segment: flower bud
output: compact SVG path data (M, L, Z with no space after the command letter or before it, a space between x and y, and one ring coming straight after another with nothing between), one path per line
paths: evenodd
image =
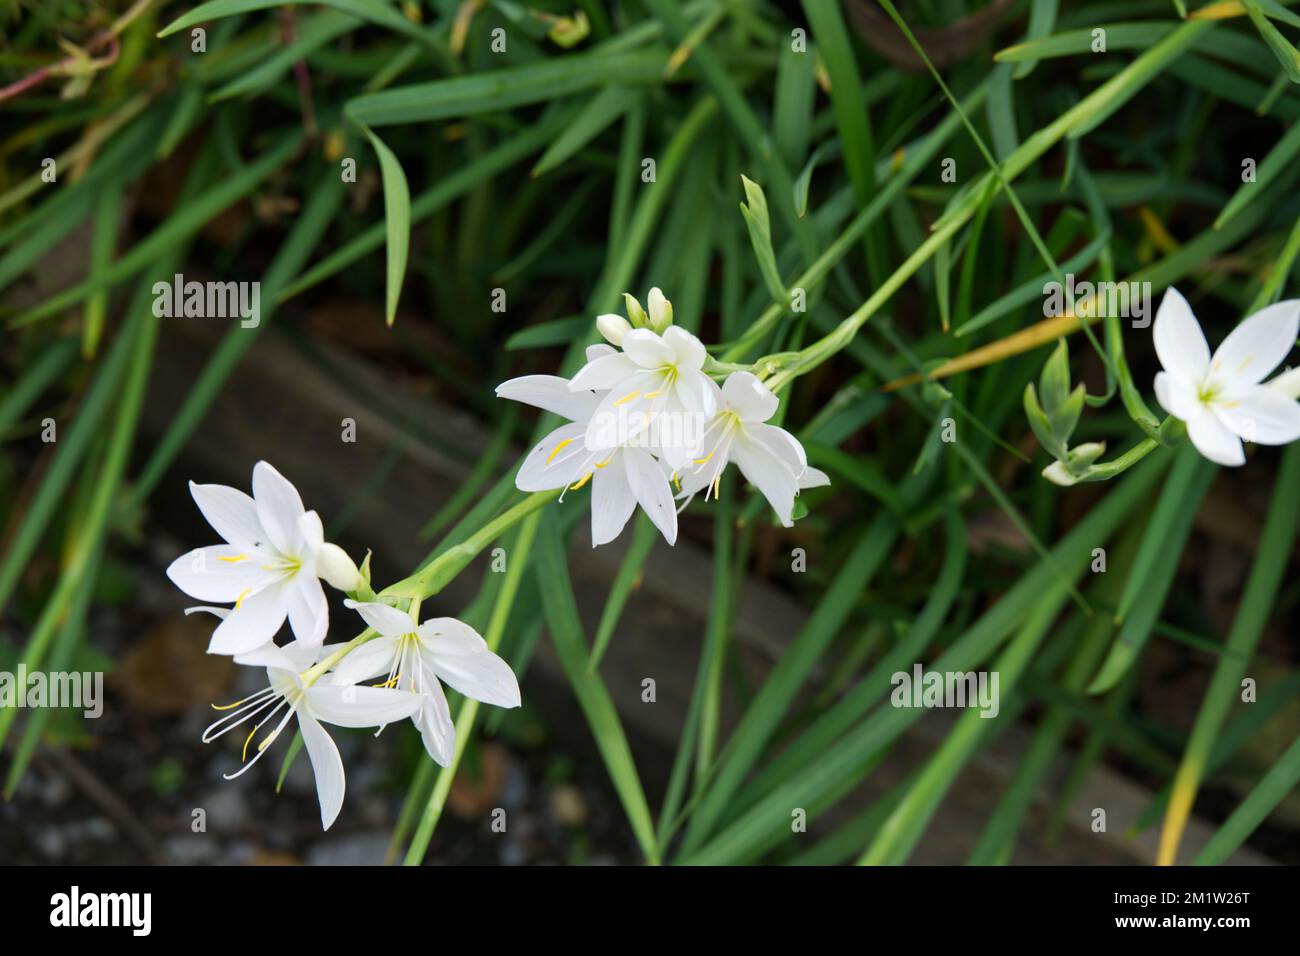
M1269 387L1293 399L1300 399L1300 367L1286 371L1265 384Z
M624 297L627 314L632 326L638 328L648 327L650 323L645 311L637 299L629 293L624 293Z
M673 324L673 312L671 304L657 286L650 290L648 298L649 321L651 329L660 334Z
M597 330L609 343L616 347L620 346L624 335L633 328L628 321L617 314L607 313L597 317L596 322Z
M324 543L317 554L317 574L333 587L341 591L349 593L354 592L364 584L364 580L351 558L338 546L332 543Z

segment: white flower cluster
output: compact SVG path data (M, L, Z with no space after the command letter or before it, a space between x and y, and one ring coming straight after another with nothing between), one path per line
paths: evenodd
M546 375L528 375L499 385L497 395L556 413L570 421L547 435L527 456L515 480L521 491L574 490L591 483L592 546L615 540L639 504L670 544L676 543L678 511L698 492L716 496L726 464L734 460L744 476L765 496L784 526L791 526L795 498L801 489L830 484L826 474L808 465L802 445L788 431L767 423L778 410L778 398L750 371L731 371L720 388L708 372L706 349L695 336L672 323L672 306L656 287L649 294L647 311L632 295L625 295L628 319L611 313L597 317L596 328L610 344L589 346L586 364L570 379Z
M296 488L267 462L258 462L253 471L253 497L227 486L189 484L197 506L225 543L193 550L175 560L166 573L179 588L194 599L233 606L204 605L186 610L210 612L221 619L208 648L209 653L232 655L238 664L266 668L267 688L217 710L228 711L203 733L207 743L252 720L242 751L243 766L226 779L238 777L255 764L295 716L315 775L323 827L328 830L341 809L346 784L340 753L321 722L346 727L379 727L411 717L433 759L445 767L455 750L455 734L442 682L469 698L504 707L519 707L521 694L514 673L471 627L450 617L417 621L418 604L407 612L376 600L354 600L361 592L371 598L368 580L340 547L323 541L323 526L316 512L305 510ZM322 581L351 595L343 604L356 610L369 628L347 645L324 645L330 615ZM274 640L287 618L294 640L280 646ZM361 683L379 675L387 678L374 686ZM254 738L263 727L269 728L255 745Z

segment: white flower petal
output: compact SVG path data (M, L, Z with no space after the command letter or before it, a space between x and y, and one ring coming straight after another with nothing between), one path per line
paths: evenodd
M191 481L189 488L196 504L212 528L227 542L240 548L253 548L265 540L265 534L258 519L255 504L251 497L235 488L217 484L197 484Z
M296 639L304 645L310 647L322 645L327 632L329 620L327 600L319 579L311 575L300 572L284 584L288 594L288 616L290 625Z
M579 370L569 382L569 388L575 391L590 390L601 391L614 388L631 376L642 369L625 354L616 353L602 355L590 361Z
M485 641L473 628L458 619L447 617L427 619L419 627L416 632L424 649L442 655L470 655L484 652L488 649Z
M408 614L389 605L379 602L358 602L351 599L344 599L345 606L357 611L369 626L382 635L393 637L400 637L415 630L414 623Z
M1256 385L1211 406L1220 420L1233 432L1247 441L1265 445L1282 445L1300 439L1300 403L1263 385Z
M497 387L496 392L498 397L520 402L557 414L571 421L584 422L588 420L599 402L598 396L588 390L571 390L569 381L559 376L545 375L529 375L508 380Z
M1154 385L1157 400L1167 413L1183 421L1188 421L1201 415L1205 407L1198 397L1196 389L1163 371L1156 374Z
M585 353L587 362L592 362L601 357L618 354L617 350L613 345L602 343L598 343L587 346ZM620 317L614 316L624 322Z
M759 423L744 426L743 432L748 439L761 445L771 454L784 463L794 477L801 476L807 467L806 455L801 444L791 433L780 427Z
M296 674L312 666L328 651L334 649L321 646L311 647L296 640L284 645L281 649L288 658L296 680Z
M210 614L224 620L229 614L232 608L202 605L185 608L183 613L187 616L192 614L201 612Z
M349 652L335 667L333 672L336 685L347 686L389 672L398 653L400 637L381 636L372 639Z
M516 476L516 486L523 491L530 492L562 488L572 484L579 480L590 466L594 454L586 448L585 439L587 425L582 423L572 423L561 427L550 433L536 446L527 455Z
M620 534L636 507L636 499L628 483L625 467L618 459L624 452L619 452L606 467L596 470L592 483L591 498L591 531L593 547L608 543Z
M356 728L380 726L399 721L415 714L421 706L420 695L403 690L357 685L347 686L317 683L305 690L307 707L313 715L322 721L340 726Z
M656 370L677 363L676 355L665 339L649 329L637 328L627 333L623 338L622 347L624 355L642 369Z
M808 466L805 470L803 474L799 476L797 484L800 490L825 486L829 486L831 483L827 474L812 466Z
M702 368L706 357L706 350L698 338L679 326L672 326L664 331L662 339L671 351L673 355L672 363L680 370L687 369L697 371Z
M295 487L271 465L264 461L258 461L253 470L253 495L260 524L266 532L270 540L270 544L282 554L290 556L297 554L301 541L298 529L298 520L305 512L301 499Z
M311 715L300 710L298 714L298 723L314 772L323 829L328 830L340 813L345 794L345 774L341 756L337 747L328 733Z
M664 400L664 374L658 371L639 370L603 396L589 420L585 431L584 444L589 451L607 450L627 443L650 427L657 407L668 408Z
M296 524L297 536L300 543L299 557L308 565L308 573L315 574L314 559L316 554L324 544L323 525L318 513L314 510L310 510L301 515Z
M638 448L628 448L623 451L621 457L626 471L628 487L638 503L670 545L674 545L677 535L677 514L669 479L660 465L648 452Z
M272 640L283 624L288 613L289 596L287 588L280 584L274 584L243 599L222 622L213 633L207 653L229 655L237 655L249 652Z
M1244 451L1240 439L1221 422L1217 416L1207 410L1202 414L1187 422L1189 437L1199 452L1208 459L1219 464L1229 466L1238 466L1245 463Z
M738 415L743 422L750 423L759 423L768 421L777 411L779 400L758 378L751 373L742 371L730 374L722 387L722 395L727 408Z
M774 453L765 443L754 440L751 433L753 428L770 426L748 426L733 442L732 457L744 475L765 497L785 527L791 527L794 499L799 487L793 473L783 459Z
M508 664L495 653L485 650L480 653L469 655L442 655L432 651L422 655L440 679L464 696L492 705L511 708L520 706L521 699L517 679Z
M234 663L244 666L262 667L271 670L297 672L300 668L296 666L295 658L283 648L278 646L272 640L250 651L240 654L234 655Z
M1157 311L1153 332L1156 351L1163 368L1176 379L1185 384L1194 386L1202 382L1209 368L1210 358L1209 348L1199 324L1184 297L1175 288L1169 287Z
M202 601L232 602L267 585L273 576L263 568L261 555L254 551L247 553L232 545L216 545L195 549L180 556L169 566L166 573L169 579L187 595Z
M1211 363L1211 371L1216 375L1223 375L1236 384L1256 384L1284 361L1296 343L1300 328L1300 300L1281 301L1263 309L1244 319L1224 340L1214 354Z
M422 668L420 684L421 709L413 718L429 755L439 766L448 766L453 758L455 747L455 731L445 694L435 675L426 668Z

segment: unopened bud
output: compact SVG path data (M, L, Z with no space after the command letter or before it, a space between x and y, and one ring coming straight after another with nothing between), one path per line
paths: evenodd
M633 328L626 319L616 314L608 313L597 317L596 324L598 332L611 344L616 347L620 346L624 335Z
M649 318L639 302L634 296L629 293L624 293L625 305L628 317L633 327L641 328L648 327L650 323Z
M658 287L654 287L650 291L648 298L648 303L650 326L656 333L661 333L673 324L673 312L671 304Z
M351 558L337 545L330 543L324 543L317 553L317 574L333 587L341 591L349 593L354 592L364 584L364 580Z

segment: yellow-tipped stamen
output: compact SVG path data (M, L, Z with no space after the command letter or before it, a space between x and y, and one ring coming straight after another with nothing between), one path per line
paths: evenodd
M549 465L564 447L572 443L576 439L570 438L559 441L547 459L547 464Z
M594 470L586 473L578 482L569 486L569 490L577 490L581 488L591 480L594 474Z
M265 689L233 703L226 705L221 705L211 704L212 709L219 711L225 711L232 710L266 693Z
M707 463L716 453L716 449L703 458L694 460L694 464L703 465Z
M240 554L235 556L219 556L216 560L232 564L240 562L248 559L248 555L244 554Z
M617 406L621 406L634 400L642 394L639 390L635 390L625 395L614 403Z
M657 397L662 394L662 390L656 390L654 391L645 393L642 397L648 400Z
M239 609L242 605L243 600L248 596L252 589L250 588L245 588L238 596L235 601L235 609Z
M241 763L247 759L247 749L260 724L255 724L244 743L241 755Z

